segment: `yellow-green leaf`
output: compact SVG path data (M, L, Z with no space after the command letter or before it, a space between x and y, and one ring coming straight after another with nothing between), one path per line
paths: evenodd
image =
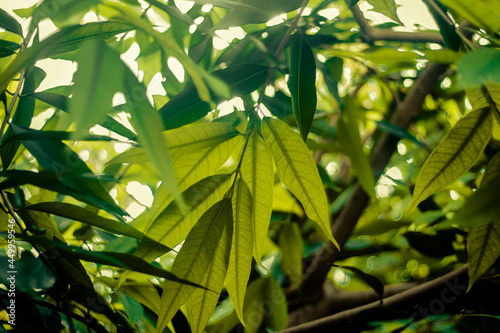
M479 1L471 0L440 0L443 4L457 12L458 14L466 19L475 26L486 29L488 32L495 33L500 29L500 22L499 18L500 14L500 7L497 0L483 0Z
M450 131L434 150L424 164L417 180L412 201L408 207L408 211L412 210L422 201L431 195L449 185L470 168L481 153L486 145L491 135L492 120L490 108L484 108L479 110L473 111L462 118Z
M292 100L292 105L294 116L298 125L302 138L306 140L311 127L315 112L317 102L315 82L316 74L316 66L313 52L311 48L300 31L292 37L290 49L289 77L288 84Z
M289 223L284 225L279 238L279 243L282 253L281 252L280 266L283 272L287 274L291 280L292 284L296 286L300 285L302 278L302 266L303 252L304 250L302 236L299 228L296 223Z
M206 177L214 174L227 160L240 141L242 137L238 136L222 143L218 145L212 145L210 148L198 151L185 155L174 155L172 163L176 172L179 190L184 191L189 187ZM146 225L146 229L151 224L173 199L173 197L166 186L163 183L158 189L155 196L150 212L146 213L150 222Z
M175 259L170 272L181 278L199 284L203 281L205 275L211 263L214 259L215 252L227 224L232 222L232 209L230 199L224 199L213 206L202 216L196 225L189 234L184 245ZM182 305L189 300L191 295L197 287L172 281L168 281L165 285L162 293L160 311L157 324L157 332L162 332Z
M222 199L230 187L231 175L215 175L204 179L188 188L183 194L187 207L187 211L183 212L175 201L170 203L165 210L161 212L158 216L152 223L145 233L146 236L171 248L183 241L198 220L209 208ZM155 246L146 239L143 239L138 248L135 255L149 261L162 254L157 252Z
M229 258L232 246L231 241L233 230L233 219L225 221L221 239L218 244L209 268L201 285L208 289L203 289L199 288L195 290L191 296L191 318L190 325L193 333L202 333L207 323L217 304L224 282L228 268Z
M337 137L344 153L349 157L351 164L358 176L358 181L365 192L373 198L375 194L374 190L375 186L375 182L369 159L364 152L359 133L359 129L356 123L352 121L346 123L343 118L338 120L337 127Z
M234 190L232 199L234 223L233 230L231 251L226 281L227 290L235 308L237 314L243 325L245 325L243 313L243 308L247 284L250 275L253 249L253 243L254 233L252 224L253 220L252 195L246 183L240 178L236 183Z
M468 232L468 241L467 245L468 249L469 273L469 285L468 289L470 289L474 283L483 273L487 271L500 256L500 223L492 222L475 226Z
M241 174L243 179L248 186L252 196L252 220L254 239L253 256L260 265L262 247L266 238L271 216L273 199L274 172L271 152L264 141L257 133L253 133L248 140L247 147L244 154L241 166Z
M275 162L280 179L295 197L300 201L304 208L306 215L317 224L324 235L338 247L338 244L332 235L329 220L328 202L326 196L317 167L311 154L306 145L298 134L291 128L280 120L271 118L265 118L262 123L262 132L265 140L269 147Z

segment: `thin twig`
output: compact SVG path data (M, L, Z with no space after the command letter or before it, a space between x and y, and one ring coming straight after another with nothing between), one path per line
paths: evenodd
M5 117L0 128L0 138L3 136L5 128L8 122L9 122L10 116L13 110L15 103L23 85L24 75L25 77L25 71L22 71L20 77L19 82L14 93L12 97L11 102L7 110L6 111Z

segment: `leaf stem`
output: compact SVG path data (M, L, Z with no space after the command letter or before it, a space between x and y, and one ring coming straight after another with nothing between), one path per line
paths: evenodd
M16 100L20 93L21 89L22 88L25 75L25 71L23 70L20 77L17 87L12 97L11 102L7 110L6 111L2 124L0 128L0 138L3 136L5 128L8 122L9 122L10 116L14 107Z

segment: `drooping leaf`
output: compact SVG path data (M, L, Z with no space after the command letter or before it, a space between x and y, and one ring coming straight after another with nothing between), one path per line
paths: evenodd
M461 45L461 39L455 30L455 27L450 25L441 15L439 11L427 2L424 2L425 5L427 5L429 11L433 17L439 28L439 31L442 37L446 47L454 51L458 51ZM447 10L445 6L438 2L434 2L439 8L442 12L446 12Z
M109 195L99 180L94 176L92 171L69 146L60 141L39 141L23 140L22 142L25 147L35 158L44 170L54 171L57 177L61 177L61 182L67 186L79 192L88 194L99 200L93 203L94 205L98 202L100 207L120 215L127 215L115 202ZM15 134L37 132L34 130L30 129L11 124Z
M367 0L374 8L370 10L378 12L386 16L401 25L403 25L403 24L400 20L397 14L397 6L394 0Z
M83 135L88 132L89 127L103 118L112 107L112 99L114 94L119 88L123 78L123 67L116 64L116 57L101 39L94 38L84 42L81 46L77 56L78 69L74 75L73 95L69 104L69 111L72 115L76 125L76 130L78 134Z
M247 285L250 275L254 241L253 218L252 196L247 184L241 178L237 180L234 190L232 199L234 224L233 225L233 230L231 250L227 272L226 283L226 287L233 303L237 314L243 325L245 325L243 311L244 302Z
M1 8L0 11L0 28L2 28L6 30L22 36L23 34L22 28L18 21Z
M103 217L89 210L69 203L59 202L43 202L35 204L26 207L26 209L55 215L82 222L102 229L114 233L139 239L143 237L142 233L128 224L127 223Z
M103 251L87 251L79 247L67 245L61 242L53 241L37 237L29 236L25 238L32 242L45 246L49 246L56 249L65 257L78 259L96 263L98 264L107 265L142 273L165 278L165 279L179 284L186 285L196 288L202 287L200 284L181 277L172 272L167 271L146 262L142 259L129 254Z
M288 275L293 285L298 286L302 280L302 273L303 269L302 265L302 261L304 253L304 249L302 237L299 227L296 223L286 223L283 227L280 233L279 244L281 250L280 265L283 272Z
M363 146L360 138L358 124L352 120L346 123L343 118L338 120L337 127L337 137L344 153L349 157L351 164L358 176L358 180L364 190L369 196L374 197L375 193L375 183L373 174L369 160L363 150Z
M497 221L482 224L472 227L468 234L467 248L468 252L469 270L469 284L468 291L472 287L475 282L481 275L487 271L500 256L500 223Z
M402 127L396 125L385 121L376 121L377 127L378 128L382 131L386 132L395 136L402 139L403 138L408 139L417 144L423 147L425 147L425 145L414 136L406 129Z
M315 113L317 100L315 83L316 75L316 66L313 51L305 39L302 33L298 32L292 38L290 49L290 62L289 67L290 73L288 82L288 86L292 97L293 112L299 128L302 138L306 141Z
M35 99L29 95L34 92L36 83L35 82L35 71L33 67L27 68L24 84L22 91L22 95L19 99L17 107L11 122L13 124L21 126L29 126L34 115L35 103ZM9 169L8 168L12 162L21 143L19 142L7 142L8 139L14 137L14 132L10 126L1 140L2 146L0 149L0 154L2 161L3 170Z
M232 245L233 226L238 225L231 220L224 222L224 229L221 238L218 242L213 258L201 284L208 289L196 289L191 296L191 319L190 326L193 333L202 333L218 301L226 277ZM250 256L251 259L251 251Z
M178 154L183 155L209 148L215 146L233 138L240 133L230 124L220 123L209 123L197 124L192 126L175 129L164 132L163 136L173 158ZM122 163L143 163L148 161L146 152L140 147L138 148L133 148L119 155L107 163L109 164Z
M457 12L458 14L466 19L476 27L483 28L489 32L494 33L500 30L500 19L499 21L500 10L497 1L493 0L476 1L472 0L440 0L443 4Z
M151 224L145 233L148 237L171 248L183 241L201 216L211 207L222 199L231 185L230 182L232 176L223 174L225 175L215 175L204 179L188 188L183 194L188 210L184 213L179 207L176 201L170 203L158 216ZM159 255L153 244L145 239L139 246L135 255L149 261L155 258Z
M170 272L182 279L191 281L198 284L202 282L205 275L214 257L217 248L227 224L232 223L232 209L230 199L225 199L213 205L208 211L206 211L189 234L184 245L175 259ZM165 284L161 299L160 313L158 317L157 332L162 332L177 311L189 298L196 288L191 286L174 282Z
M208 103L202 100L196 93L196 89L193 85L189 85L180 93L174 97L159 110L164 123L165 129L173 129L193 122L205 116L211 109ZM226 82L230 88L232 97L243 96L250 93L261 86L266 79L268 68L264 66L252 64L233 65L232 66L213 72L212 75ZM212 93L211 98L216 97Z
M302 204L308 217L317 224L325 237L331 241L338 247L338 244L332 235L329 221L328 206L326 195L314 160L306 145L297 133L282 121L271 118L264 118L262 125L262 132L265 140L272 154L281 180Z
M469 113L456 124L434 150L423 165L416 183L412 201L408 207L408 211L412 210L422 201L431 195L449 185L470 168L481 153L489 140L491 134L492 120L490 108L484 108Z
M17 43L5 40L0 40L0 58L6 57L11 55L15 53L15 51L19 49L20 47L21 46Z
M381 281L381 280L374 276L370 274L366 273L358 268L351 266L340 265L336 265L334 266L349 270L354 273L354 275L370 286L377 294L380 300L382 300L384 291L384 285Z
M253 133L248 140L248 144L242 159L241 170L242 179L249 187L252 197L252 214L251 214L253 230L253 256L260 265L262 247L266 238L271 216L273 201L274 170L271 152L262 138L257 133Z

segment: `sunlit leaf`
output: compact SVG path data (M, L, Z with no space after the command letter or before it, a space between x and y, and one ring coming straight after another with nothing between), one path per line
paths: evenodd
M227 272L226 283L227 290L235 307L236 312L243 325L245 325L243 313L243 308L247 284L250 276L254 240L253 219L252 195L246 183L241 178L237 180L234 190L232 200L234 221L231 250Z
M2 28L6 30L17 34L22 36L23 35L22 28L19 22L2 9L0 9L0 28Z
M358 176L358 180L365 192L373 198L375 194L374 190L375 186L375 183L373 174L369 160L363 150L363 145L361 141L359 130L357 123L351 120L347 123L343 119L339 119L337 126L337 137L343 152L349 157L352 166Z
M304 249L302 237L299 227L296 223L286 223L283 227L280 233L279 240L279 245L281 249L280 266L284 273L288 275L294 285L299 286L302 280L302 261L304 253Z
M249 138L241 166L241 174L244 181L249 187L252 197L252 224L254 229L253 234L254 236L253 255L257 262L260 263L262 247L266 238L271 216L273 200L274 169L271 152L262 138L257 133L253 133Z
M215 175L206 178L188 188L183 194L187 208L185 213L180 209L176 201L170 203L158 216L151 224L145 233L146 236L171 248L183 241L201 216L211 207L222 199L231 186L231 175ZM159 255L155 246L146 240L139 245L135 255L144 258L147 262Z
M232 223L232 209L230 200L224 199L211 207L201 218L189 234L184 245L177 256L171 268L171 272L182 279L191 281L198 284L202 282L205 275L210 266L216 252L217 247L222 237L224 230L228 223ZM196 288L191 286L174 282L165 284L161 299L160 313L158 317L157 332L162 332L178 310L189 298Z
M489 269L500 256L500 223L497 221L474 226L468 233L467 244L469 267L469 284L468 291L470 289L478 278Z
M293 112L303 139L306 140L315 114L317 100L315 83L316 75L316 66L313 51L305 39L302 33L298 32L292 38L290 49L290 57L288 86L292 97Z
M397 13L397 6L394 0L366 0L374 7L372 10L380 13L386 16L396 22L402 25L404 24L399 20Z
M190 324L191 330L195 333L202 333L212 313L218 302L219 296L223 287L228 269L229 259L232 246L232 241L233 227L239 223L228 220L224 224L224 229L215 251L213 258L201 284L208 289L196 289L191 296L191 320ZM250 263L245 264L250 268ZM250 250L251 251L251 243ZM251 252L250 253L251 260Z
M99 39L91 39L82 44L77 59L78 65L78 69L74 75L73 95L69 104L69 110L72 115L76 125L76 132L83 134L87 132L89 127L103 118L111 108L113 95L120 86L123 76L123 67L115 64L116 58L109 48L107 48L103 41Z
M327 199L316 165L313 158L306 145L297 133L282 121L271 118L265 118L262 123L262 132L265 140L272 154L281 180L302 204L307 215L310 219L317 223L324 236L334 243L338 247L337 241L333 238L330 226Z
M431 195L449 185L470 168L483 150L491 136L492 116L489 108L485 108L468 113L454 126L447 135L434 150L423 165L416 183L412 201L408 208L408 211L412 210L422 201Z

